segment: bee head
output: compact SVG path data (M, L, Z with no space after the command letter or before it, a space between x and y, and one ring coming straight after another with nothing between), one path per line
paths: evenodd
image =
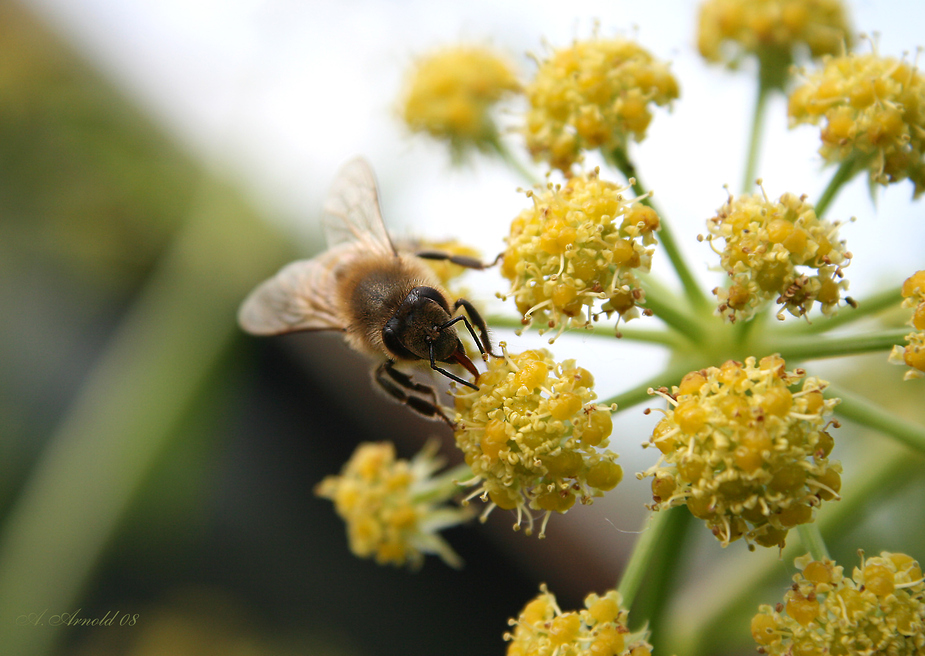
M382 331L384 346L398 358L431 360L431 353L434 360L445 362L451 360L460 343L454 326L448 324L451 315L446 299L438 290L425 286L419 286L412 289L402 302L395 314L386 324Z

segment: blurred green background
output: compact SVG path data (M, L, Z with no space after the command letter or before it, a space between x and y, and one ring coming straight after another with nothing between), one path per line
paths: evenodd
M311 490L322 477L339 469L363 434L351 413L333 408L323 382L307 376L288 351L299 338L262 342L239 335L233 315L250 287L294 255L236 190L205 171L32 15L13 1L0 3L0 384L0 650L4 654L315 654L502 653L505 622L536 590L473 528L456 529L448 537L471 566L459 573L429 559L421 574L383 568L355 558L347 551L343 524ZM51 616L77 612L83 618L138 616L134 626L99 627L49 626Z

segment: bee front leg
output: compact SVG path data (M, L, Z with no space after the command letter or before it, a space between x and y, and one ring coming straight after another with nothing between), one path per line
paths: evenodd
M494 357L501 357L493 352L491 342L488 333L487 324L472 303L463 298L458 298L454 305L454 313L463 307L473 323L478 329L481 334L481 340L476 336L472 326L469 321L463 318L467 328L475 340L476 344L483 356L486 352Z
M436 391L432 387L415 382L411 377L395 369L393 360L386 360L374 371L374 378L383 390L393 398L424 417L441 420L448 424L451 428L455 428L455 424L441 409L437 399ZM429 396L430 400L408 393L408 391L418 394Z

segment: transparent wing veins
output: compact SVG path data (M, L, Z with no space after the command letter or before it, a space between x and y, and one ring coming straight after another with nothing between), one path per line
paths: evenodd
M382 220L377 185L371 166L362 158L355 158L342 167L334 181L324 206L323 224L329 248L350 242L359 242L366 249L376 253L398 255Z

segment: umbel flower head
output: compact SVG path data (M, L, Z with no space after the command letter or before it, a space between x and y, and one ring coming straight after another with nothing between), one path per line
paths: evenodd
M487 372L478 377L479 390L456 389L456 441L475 477L470 483L480 486L471 496L480 495L490 503L483 518L495 507L517 511L517 529L526 514L528 535L533 531L532 509L545 512L540 532L542 538L551 512L565 513L578 500L586 504L616 486L622 478L622 468L615 462L617 455L605 449L612 429L611 407L594 403L593 376L570 360L557 364L546 349L527 351L490 360Z
M685 503L692 514L704 521L724 547L740 537L763 546L783 545L790 528L813 521L813 509L823 501L837 498L840 487L840 464L827 462L834 443L824 418L839 401L822 397L828 383L816 378L807 378L798 392L788 389L804 378L804 370L786 371L784 360L775 354L757 361L751 356L744 364L729 360L721 366L688 373L671 395L661 392L670 405L649 441L662 453L656 465L637 477L653 477L653 510L662 510Z
M791 93L788 110L791 127L806 123L817 125L824 121L821 133L822 145L818 153L829 163L853 162L856 171L868 169L871 183L887 184L909 179L914 185L914 197L918 197L925 189L925 79L913 64L873 53L863 55L854 54L825 58L823 69L810 75L805 83Z
M461 567L462 560L438 534L440 530L467 521L472 515L463 509L441 505L460 490L448 477L432 477L443 463L435 457L438 445L435 441L428 443L411 461L396 459L394 445L390 443L364 443L359 445L339 476L328 476L315 488L315 493L334 502L336 511L346 523L350 549L358 557L375 559L378 564L408 565L419 569L426 553L436 554L452 567Z
M520 85L512 68L503 58L488 48L471 46L459 46L438 51L420 60L409 75L401 107L402 117L412 131L429 133L434 138L448 140L455 155L459 156L469 147L490 148L499 135L491 112L494 104L507 94L520 90Z
M815 561L808 554L795 560L799 572L793 576L793 584L776 606L762 605L750 624L752 636L759 645L758 652L774 656L813 654L849 655L854 654L888 654L892 656L913 656L925 653L925 583L920 565L907 554L883 552L879 557L864 558L861 551L861 566L854 569L851 578L844 576L842 567L829 560Z
M698 49L708 61L721 62L735 68L746 55L758 56L764 76L777 87L782 87L787 75L787 70L801 50L816 58L829 54L838 54L851 45L851 31L846 11L841 0L707 0L701 7L699 20Z
M630 39L595 39L574 42L571 47L554 50L548 58L540 62L535 78L525 89L530 105L524 128L527 146L534 159L545 160L568 176L573 164L581 159L583 151L600 149L606 158L616 150L625 151L630 141L643 141L652 116L649 104L666 105L679 96L678 83L665 63L658 61L647 51Z
M904 298L902 306L908 308L915 308L909 323L915 330L906 336L907 347L894 346L889 359L891 363L905 365L909 367L904 377L906 381L925 376L925 270L915 272L904 282L901 293Z
M559 607L554 596L543 583L539 595L527 604L516 619L509 620L509 624L514 627L513 631L505 634L504 638L509 642L506 656L647 656L652 653L652 646L647 642L648 632L631 633L627 625L628 611L621 607L622 599L618 592L611 590L600 596L593 593L587 596L582 610L563 612Z
M545 193L526 192L533 201L533 207L523 211L513 220L501 269L502 274L512 282L510 290L526 325L537 319L540 323L540 331L557 328L559 335L567 326L580 327L590 325L595 307L608 314L617 312L625 321L637 315L636 306L644 301L644 293L634 272L650 270L653 249L645 247L656 243L655 232L659 226L659 217L651 208L625 195L629 189L599 179L599 170L590 174L573 177L561 188L550 185Z
M722 268L730 278L729 286L713 290L720 302L718 312L730 320L750 318L765 302L775 299L781 307L777 317L782 320L784 310L795 316L806 315L815 303L819 303L823 315L833 315L848 283L842 279L844 269L850 262L851 254L837 237L839 223L819 219L805 196L800 197L787 193L775 201L770 201L762 188L762 193L735 198L731 195L715 216L707 221L709 233L707 239L720 256ZM723 238L724 245L721 251L712 245L717 238Z

